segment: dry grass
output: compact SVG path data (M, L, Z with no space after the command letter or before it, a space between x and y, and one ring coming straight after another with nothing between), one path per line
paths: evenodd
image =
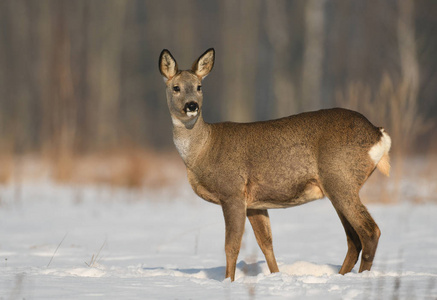
M63 152L57 155L41 155L35 154L22 156L0 155L0 163L6 167L0 168L1 183L6 184L11 181L20 182L24 180L36 181L44 179L49 179L62 184L81 184L85 185L94 184L137 189L144 187L153 188L159 188L172 185L186 179L185 168L182 161L175 151L160 153L139 148L130 147L117 149L109 151L80 155L69 152Z
M155 188L159 188L163 186L172 184L175 180L179 180L176 175L184 173L183 164L176 153L158 153L137 148L129 148L125 149L118 149L103 153L96 153L74 157L74 165L69 164L70 157L64 165L60 164L54 167L56 175L56 168L72 167L68 181L83 184L104 184L112 186L131 188L140 188L144 186Z
M337 92L337 103L341 106L361 112L373 123L378 126L384 126L392 139L392 148L390 153L392 164L391 178L385 178L376 171L362 190L362 197L365 202L373 202L394 203L404 198L415 202L434 201L437 193L435 169L437 168L437 160L436 156L437 142L431 143L429 153L419 158L412 155L417 148L417 138L422 134L429 133L436 120L427 120L419 113L418 106L417 91L412 83L404 78L395 82L386 74L376 90L365 84L359 82L351 83L345 90ZM0 151L0 184L6 184L12 180L20 181L24 178L36 179L49 178L59 183L100 184L137 189L144 187L157 188L172 186L186 180L185 168L182 161L175 151L167 152L150 151L130 144L114 149L86 154L77 154L74 150L75 134L64 130L59 138L46 146L41 155L18 157L13 155L13 143L4 143ZM433 137L437 140L435 132Z
M47 266L47 268L49 267L55 256L58 250L65 239L67 237L68 233L68 231L64 236L63 238L58 245L53 254Z
M105 238L105 240L100 248L97 253L98 254L93 254L90 260L90 262L85 262L85 263L88 267L93 268L97 267L101 260L102 260L101 253L101 252L106 245L107 244L107 240Z
M386 73L383 77L378 90L374 91L369 86L359 82L350 83L346 90L337 92L337 105L361 112L375 124L386 128L392 139L392 147L391 152L400 156L414 152L417 139L420 135L427 133L434 125L431 120L427 120L420 113L418 109L418 99L411 90L413 87L406 81L402 81L396 84Z
M9 153L4 153L6 154L0 154L0 184L6 184L12 179L12 175L14 172L14 162L13 155Z
M396 202L404 195L401 195L403 182L408 178L411 172L410 165L407 169L406 163L411 159L412 154L419 150L417 145L418 137L429 132L435 125L433 120L428 120L419 112L417 95L413 84L409 81L405 79L395 83L386 73L381 81L379 88L375 92L369 86L360 82L350 83L346 90L337 92L337 105L361 112L375 125L384 127L391 137L392 141L392 145L390 153L393 168L392 169L390 180L383 179L378 175L373 175L367 184L373 186L374 190L378 190L379 198L384 198L383 202ZM382 186L388 187L392 188L383 188Z
M401 172L397 168L398 165L402 165L402 173L391 177L386 177L377 171L375 171L365 184L360 194L364 203L380 203L391 204L400 201L407 201L411 203L437 203L437 174L435 171L437 168L437 155L433 154L428 155L408 156L404 156L401 163L394 161L392 170L394 174ZM391 178L397 176L398 179Z
M136 148L115 150L103 153L96 153L85 155L77 155L54 160L39 155L15 156L0 155L0 159L4 159L2 164L9 167L2 170L5 180L1 184L14 183L17 187L17 198L19 198L19 189L23 182L32 181L51 180L55 182L66 184L91 185L104 185L123 188L138 189L144 188L153 189L160 189L177 186L187 181L185 168L183 163L176 151L160 153ZM403 156L400 164L395 156L392 161L392 173L389 179L376 170L368 180L361 191L362 201L368 203L395 203L401 200L415 203L432 202L437 202L437 172L437 155L433 153L419 156ZM398 169L401 164L402 170Z
M5 138L1 144L0 145L0 184L6 184L12 180L13 173L18 173L14 169L16 162L15 162L13 153L14 145L13 140L9 138Z

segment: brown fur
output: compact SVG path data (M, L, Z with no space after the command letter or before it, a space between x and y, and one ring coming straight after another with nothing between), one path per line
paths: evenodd
M377 165L369 156L369 150L381 140L381 130L373 125L362 114L340 108L303 113L271 121L248 123L224 123L210 124L203 121L202 112L203 94L195 89L211 70L214 63L214 49L209 49L195 61L191 70L179 72L176 61L166 49L160 55L160 70L166 81L167 89L167 100L174 126L173 130L175 143L185 163L189 181L195 192L203 199L222 206L226 229L225 248L227 261L226 276L234 280L236 263L247 215L254 230L257 241L265 256L271 272L279 272L273 252L271 231L267 209L289 207L303 204L326 196L330 199L337 212L344 227L347 237L348 251L340 273L343 274L352 270L362 249L362 259L359 271L370 270L380 234L378 227L360 200L358 192ZM193 101L199 105L199 113L190 117L184 110L185 105ZM381 172L388 173L388 154L385 152L377 166ZM176 92L173 86L178 86L181 90ZM176 66L173 70L167 66Z

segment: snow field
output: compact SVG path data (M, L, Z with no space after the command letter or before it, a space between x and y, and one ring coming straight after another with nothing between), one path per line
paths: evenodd
M347 250L345 233L337 216L328 200L324 199L298 207L282 210L270 210L275 252L281 273L270 274L248 222L238 262L235 283L225 280L224 223L220 207L197 198L188 185L159 191L133 191L94 186L58 186L48 182L0 187L0 299L93 299L97 297L108 299L332 299L437 299L437 205L428 204L368 205L369 210L383 232L372 271L357 274L358 263L353 272L343 276L337 274Z

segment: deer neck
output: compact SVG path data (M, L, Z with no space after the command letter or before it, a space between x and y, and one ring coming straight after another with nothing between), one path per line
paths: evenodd
M183 122L176 118L172 116L173 128L173 137L174 143L178 151L184 162L187 167L193 166L196 160L199 155L204 149L209 139L210 133L210 128L209 124L204 122L201 112L196 120L194 119L190 122Z

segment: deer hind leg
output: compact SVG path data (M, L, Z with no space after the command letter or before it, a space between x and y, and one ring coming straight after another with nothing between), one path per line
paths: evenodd
M346 196L348 198L340 198L335 196L331 196L330 199L339 214L348 237L348 252L340 272L342 274L350 271L353 267L353 261L356 261L356 256L358 256L360 248L356 236L358 236L361 244L362 250L361 262L359 272L370 270L371 268L376 251L380 235L380 231L377 225L366 208L361 202L357 193L351 196L351 195L347 193L342 197Z
M246 210L245 203L240 204L235 202L231 203L222 203L222 208L224 216L225 222L225 242L226 264L226 271L225 278L231 278L231 282L235 280L236 264L241 245L242 238L244 231L245 222L246 216Z
M351 271L355 265L358 260L359 255L362 249L361 241L358 235L355 230L349 222L344 216L341 212L337 211L337 213L341 221L347 236L348 250L344 261L339 273L343 275Z
M375 255L378 243L381 233L379 228L365 207L362 204L362 208L360 212L363 216L364 222L363 229L364 233L362 234L363 238L360 237L362 242L363 247L360 267L359 272L362 272L371 269Z
M254 232L257 242L263 253L266 259L269 269L271 273L279 272L273 249L271 228L270 223L269 215L267 210L247 209L247 216L250 222Z

